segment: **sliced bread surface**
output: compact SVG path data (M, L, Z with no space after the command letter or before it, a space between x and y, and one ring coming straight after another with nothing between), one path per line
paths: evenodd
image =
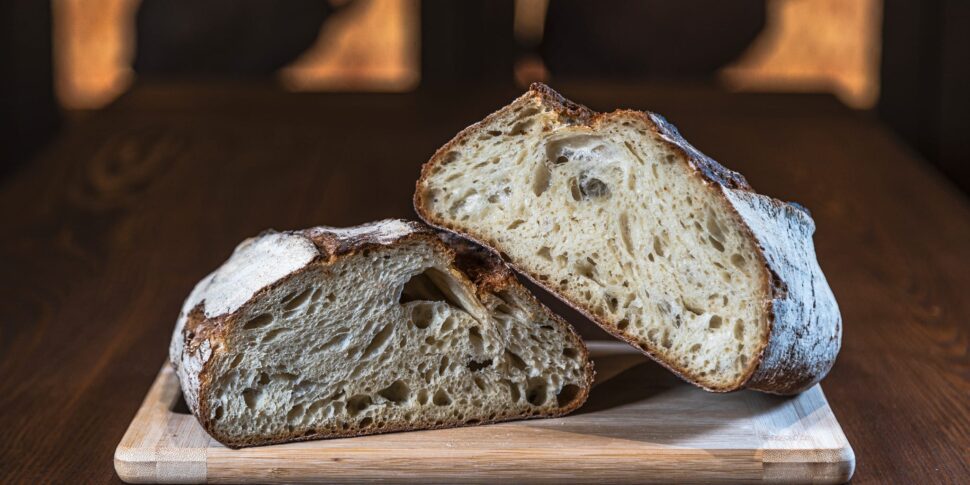
M566 414L584 403L592 381L592 369L585 346L570 326L533 299L501 261L469 245L447 242L422 223L388 220L346 229L320 227L294 232L268 232L243 242L220 268L199 282L183 306L169 349L187 404L206 430L229 448L393 431L457 426Z
M513 267L582 312L612 334L632 344L689 381L712 391L730 391L745 387L780 394L798 393L822 379L832 366L841 344L841 318L836 301L816 260L813 243L814 223L806 208L755 193L740 174L728 170L687 143L672 125L654 113L627 110L601 114L564 99L545 85L535 84L524 96L462 132L436 152L423 167L413 200L417 213L429 224L458 233L498 251Z

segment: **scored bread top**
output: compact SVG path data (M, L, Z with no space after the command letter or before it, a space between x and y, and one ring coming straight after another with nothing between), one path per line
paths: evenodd
M491 122L503 119L514 110L537 106L554 114L555 126L570 127L582 126L594 131L611 123L632 123L666 146L720 201L758 249L763 285L766 289L763 304L767 313L766 333L755 357L758 365L752 366L743 377L729 386L704 386L710 390L727 391L747 387L771 393L790 394L804 390L825 376L833 364L841 344L841 317L836 302L816 260L811 239L815 228L809 212L804 207L757 194L741 175L724 167L692 146L661 116L653 113L629 110L599 113L564 98L544 84L536 83L524 95L506 107L465 129L437 151L422 168L414 196L414 206L420 217L431 225L459 233L497 251L501 249L497 243L469 228L435 215L430 209L430 201L427 197L431 177L441 165L449 163L457 150L483 136ZM537 284L551 291L614 335L639 347L647 354L657 358L653 351L617 329L617 323L596 315L580 302L570 300L514 260L505 259ZM659 358L660 363L689 380L686 370Z
M320 226L300 231L277 232L270 230L240 243L226 262L199 282L185 301L177 321L170 347L170 359L181 380L190 384L183 387L184 397L191 410L198 411L198 394L203 368L225 330L226 318L260 293L291 274L300 270L316 260L328 260L364 249L369 246L391 244L405 238L419 236L434 238L434 232L425 225L411 221L389 219L349 228Z

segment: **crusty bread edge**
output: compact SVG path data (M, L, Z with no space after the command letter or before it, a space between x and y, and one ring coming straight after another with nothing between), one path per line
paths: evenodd
M573 328L559 316L540 303L515 278L514 274L505 263L490 254L465 254L475 249L450 244L430 227L416 221L398 221L408 226L409 232L392 237L374 232L360 231L349 237L317 228L288 233L307 237L318 249L319 255L301 268L260 289L245 303L232 313L205 318L201 303L190 311L184 329L172 338L185 338L181 353L170 357L176 370L193 362L199 367L194 379L183 379L183 373L178 373L186 402L200 424L212 437L229 448L239 448L329 438L350 437L403 431L436 429L487 424L513 420L564 416L580 407L587 400L595 374L586 345ZM483 419L476 423L461 421L446 421L440 424L430 421L361 431L355 430L297 435L289 433L240 440L220 434L210 416L207 397L211 385L210 364L218 352L226 352L225 337L238 325L236 316L266 293L303 272L312 270L315 265L331 265L339 258L351 256L371 248L389 246L419 238L424 239L451 255L453 264L451 270L458 281L477 295L508 289L532 304L565 331L586 364L583 370L585 381L578 394L568 406L560 408L555 412L535 412L531 415L501 414L492 419ZM465 263L461 269L469 275L457 270L456 260L461 260ZM198 384L193 388L187 389L193 382ZM193 336L186 339L186 332Z
M774 358L769 369L762 358L771 350L773 355L789 354L801 344L800 340L789 338L804 322L783 318L793 314L784 312L780 319L776 309L780 300L786 298L785 287L763 253L764 249L758 244L762 286L765 292L763 301L768 317L763 327L762 343L745 373L732 384L723 386L704 386L686 369L665 361L660 351L619 329L616 322L596 315L583 304L571 301L527 270L511 261L488 239L471 231L459 229L444 221L436 220L427 208L423 189L432 170L448 153L494 119L504 115L507 109L523 102L534 101L550 107L565 123L592 126L615 117L626 116L641 122L663 140L671 150L680 154L679 161L686 164L725 205L730 213L753 241L760 240L723 191L728 190L755 193L743 176L728 169L696 149L682 137L674 126L655 113L631 110L618 110L611 113L599 113L566 99L543 83L533 83L529 90L513 102L464 129L439 149L422 167L416 186L413 203L416 212L423 221L437 228L460 235L492 250L521 274L591 320L613 336L632 345L682 379L713 392L730 392L746 387L773 394L794 394L805 390L824 378L833 365L839 349L839 344L830 354L813 356L822 364L813 366L803 362L785 362ZM834 314L826 317L836 326L837 339L841 340L841 318L833 299ZM772 203L808 213L803 207L771 198Z

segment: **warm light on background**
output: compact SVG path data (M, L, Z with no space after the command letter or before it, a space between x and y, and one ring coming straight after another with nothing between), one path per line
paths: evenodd
M878 98L878 82L882 0L768 0L766 27L738 61L722 70L721 79L730 89L749 91L811 91L832 92L848 105L859 108L872 108ZM299 91L408 91L420 83L420 0L358 0L324 25L315 44L278 74L283 87ZM103 107L125 91L133 81L134 19L139 0L53 0L55 83L60 103L67 109L93 109ZM519 43L535 44L541 41L543 21L548 0L516 0L514 33ZM517 69L516 76L538 76L555 80L555 73L547 73L539 59L525 59Z
M417 87L420 77L420 64L419 7L418 0L359 0L326 23L314 45L290 65L280 71L280 80L286 88L299 91L407 91Z
M848 105L857 108L869 108L874 106L878 98L879 80L879 62L881 39L882 0L769 0L767 4L766 26L739 61L723 69L722 78L729 87L747 91L813 91L832 92Z
M61 104L68 109L89 109L102 107L116 98L129 87L133 79L132 63L134 55L134 41L135 17L140 0L51 0L52 13L55 89Z

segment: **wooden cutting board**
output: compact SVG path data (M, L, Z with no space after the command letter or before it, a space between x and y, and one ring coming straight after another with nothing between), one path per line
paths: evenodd
M130 483L243 482L358 482L362 481L417 482L524 482L535 483L592 482L614 483L639 482L741 482L840 483L849 480L855 468L854 454L818 385L798 396L786 398L745 391L727 394L712 394L682 382L623 343L595 341L589 345L597 369L596 384L586 404L570 416L455 429L398 433L231 450L211 439L190 414L179 412L181 397L177 379L169 365L163 367L115 452L115 467L119 477Z

